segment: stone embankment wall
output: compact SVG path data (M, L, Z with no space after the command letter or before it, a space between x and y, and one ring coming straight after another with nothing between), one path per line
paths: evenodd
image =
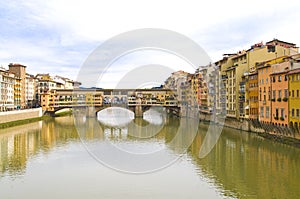
M33 118L41 117L43 113L42 112L42 108L36 108L34 109L18 110L14 111L0 112L0 123L5 123L15 121L28 119Z
M249 120L245 119L241 120L238 120L234 118L227 118L224 120L219 120L224 122L222 125L225 127L251 132L265 134L275 135L280 137L284 136L285 137L289 137L294 138L300 140L300 130L298 129L293 129L289 127L283 126L277 126L275 125L262 123L256 120ZM206 121L210 121L211 118L207 116L200 116L200 120Z

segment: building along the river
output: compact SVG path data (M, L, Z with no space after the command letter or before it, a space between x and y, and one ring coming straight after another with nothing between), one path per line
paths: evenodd
M263 63L258 65L257 67L258 75L258 101L259 121L265 123L271 123L271 118L270 114L271 108L271 95L270 97L271 91L271 80L270 82L271 66L268 61L267 63Z
M257 120L258 118L258 110L259 106L258 97L259 93L258 82L258 74L256 71L251 73L248 76L248 87L249 103L249 107L246 108L249 108L249 118L252 119Z
M18 77L15 83L19 85L15 85L15 104L16 108L25 108L26 106L25 91L26 93L26 66L19 64L14 64L10 63L9 66L9 72L13 73Z
M280 126L284 126L287 127L288 125L288 115L289 117L288 110L288 97L289 93L288 88L288 78L287 74L290 70L291 66L290 62L286 60L286 58L282 60L284 62L279 63L275 63L271 65L271 72L270 76L271 84L271 91L272 95L271 106L271 110L272 124Z
M221 69L221 75L222 79L225 84L226 96L226 101L227 117L232 117L238 119L245 117L250 117L247 115L243 116L243 114L240 114L241 105L240 101L244 96L245 108L251 108L249 102L249 95L241 96L245 94L239 92L240 88L240 83L247 80L246 77L244 80L241 78L251 71L255 71L259 63L279 57L291 55L298 53L298 49L295 44L275 39L264 44L262 42L254 45L249 49L245 51L239 51L238 53L230 54L225 54L222 60L216 62L217 66ZM247 86L248 82L244 82L246 88L250 86ZM250 107L246 107L249 105Z
M289 123L291 127L298 129L300 129L300 96L299 92L300 88L300 69L293 69L295 70L291 70L288 74L289 80L289 94L290 92L288 103L289 101Z
M0 111L6 111L13 110L14 108L14 93L15 75L14 73L10 73L10 72L3 68L0 68Z

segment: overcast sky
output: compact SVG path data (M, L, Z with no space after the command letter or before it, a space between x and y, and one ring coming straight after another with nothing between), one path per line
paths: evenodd
M220 59L223 53L230 53L249 48L253 43L264 42L277 38L300 45L300 29L299 24L300 14L299 10L300 6L299 1L264 1L260 0L246 1L229 0L225 1L192 1L158 0L146 1L138 0L134 1L128 0L119 1L111 0L107 1L87 0L83 1L53 0L42 1L24 0L0 0L0 64L6 68L9 63L20 63L28 66L27 71L32 74L41 73L47 73L60 75L75 79L82 65L90 53L102 43L112 37L124 32L142 28L160 28L175 31L187 36L199 44L208 54L213 61ZM191 72L182 60L170 59L168 64L174 66L176 70L181 69ZM136 61L132 64L133 59L124 59L115 64L130 68L131 65L146 64L144 59L143 62ZM163 57L168 60L168 56L161 56L154 61L161 62ZM123 76L120 74L117 78Z

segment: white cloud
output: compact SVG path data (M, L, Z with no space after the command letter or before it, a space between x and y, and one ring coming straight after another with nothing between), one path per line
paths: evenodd
M41 72L59 73L74 79L80 67L91 51L104 41L120 33L140 28L161 28L176 31L189 37L194 40L205 49L213 60L221 58L222 54L250 47L253 43L270 40L275 37L300 45L298 21L300 14L297 9L300 3L295 0L284 3L280 1L262 1L255 0L247 2L242 2L237 0L219 1L184 1L168 0L160 1L156 0L148 1L131 0L125 1L104 1L92 0L80 1L60 0L38 1L29 0L25 1L17 0L7 2L0 2L0 20L2 27L0 34L0 64L12 62L20 62L28 66L28 70L33 73ZM170 59L168 63L180 68L183 63ZM155 59L163 63L169 58L165 55L164 59Z

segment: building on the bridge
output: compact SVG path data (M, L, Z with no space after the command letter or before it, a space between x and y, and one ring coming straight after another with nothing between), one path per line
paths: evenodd
M41 98L42 94L47 94L53 89L61 88L61 84L57 85L58 84L54 81L52 79L49 74L37 74L36 77L38 80L37 89L38 97L38 101L41 102Z
M65 90L74 89L78 89L80 84L79 82L76 82L67 78L56 75L57 76L52 77L48 74L38 74L37 73L36 78L38 81L36 88L37 88L38 99L41 103L41 96L48 93L52 90L57 89L67 89Z
M76 89L78 90L70 89L53 89L48 92L44 93L41 94L41 105L42 109L48 111L53 112L62 108L87 107L96 107L103 106L103 100L104 92L100 90L88 89Z
M14 108L14 93L15 75L14 73L11 73L4 68L0 67L0 111L4 111L13 110Z
M55 77L54 75L53 79L52 77L53 81L60 83L61 83L62 87L62 89L74 89L74 87L78 84L74 84L76 83L72 80L71 79L56 75Z
M9 72L14 73L16 76L17 77L16 82L17 85L15 85L16 90L15 91L15 104L16 108L25 108L26 106L25 94L26 90L26 66L20 64L16 64L10 63L9 66Z

